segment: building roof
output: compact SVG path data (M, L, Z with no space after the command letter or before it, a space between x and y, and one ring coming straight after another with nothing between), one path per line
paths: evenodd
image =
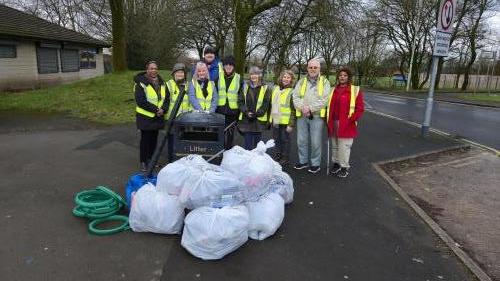
M63 27L57 24L52 23L35 16L4 5L0 4L0 35L5 35L32 39L53 40L99 46L102 47L109 47L110 44L92 37Z

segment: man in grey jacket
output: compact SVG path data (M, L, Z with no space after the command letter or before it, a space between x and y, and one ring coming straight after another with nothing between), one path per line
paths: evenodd
M324 118L326 115L326 105L331 89L329 81L324 77L320 75L320 63L319 59L315 58L309 61L307 65L307 76L302 79L296 84L292 94L294 105L296 109L297 123L297 139L299 162L293 167L296 169L304 169L309 167L308 171L311 173L316 173L320 171L322 144L322 133L324 129ZM312 149L309 155L309 145Z

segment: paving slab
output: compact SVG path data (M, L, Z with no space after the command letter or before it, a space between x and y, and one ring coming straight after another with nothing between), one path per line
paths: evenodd
M486 271L493 280L500 280L500 216L500 162L500 157L488 152L474 148L469 149L455 149L427 155L384 165L384 169L410 197L436 221L456 242L464 250Z

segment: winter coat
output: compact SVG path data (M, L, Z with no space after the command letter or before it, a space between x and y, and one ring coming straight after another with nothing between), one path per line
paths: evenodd
M296 122L296 112L295 107L293 102L293 98L294 97L290 96L290 112L291 110L289 122L286 126L294 127ZM279 96L279 94L276 98L276 100L273 100L272 93L274 90L274 86L271 91L271 104L269 112L269 116L271 116L274 109L274 107L279 108L281 108L281 100ZM280 94L287 88L280 86L279 85L280 93ZM279 120L272 120L277 122L279 124Z
M164 128L165 124L165 117L168 111L169 106L170 98L168 91L166 91L165 100L162 106L165 115L164 116L160 116L150 117L144 115L136 112L136 125L139 130L159 130ZM146 72L141 72L134 77L135 87L135 99L137 106L151 112L157 112L158 110L157 106L147 101L146 95L143 88L140 84L141 83L145 84L146 86L151 84L146 76ZM158 75L159 83L160 86L163 85L166 87L164 80ZM160 95L159 93L156 94Z
M351 85L342 86L337 85L335 88L330 99L330 103L328 109L330 112L327 122L328 132L329 137L348 138L353 138L357 136L357 122L361 117L364 111L364 107L363 94L361 90L359 92L356 99L354 112L350 118L348 117L350 105L351 93ZM339 117L338 124L338 128L335 127L336 123L334 119L335 110L338 110Z
M226 104L223 106L218 106L216 112L225 115L238 116L240 111L238 110L240 109L234 109L234 110L229 107L229 103L227 100L227 96L226 98ZM234 73L229 77L225 76L225 80L226 86L228 89L234 77ZM240 85L238 93L243 87L244 81L242 77L240 75ZM218 91L219 93L218 85L219 87L219 81L217 80L215 81L214 81Z
M194 86L192 79L189 83L188 89L188 93L189 100L191 107L195 110L202 110L200 103L197 97L196 96L196 91L195 84ZM213 84L213 89L211 102L210 109L210 113L214 113L217 107L218 99L218 93L215 84ZM198 80L198 84L201 84L201 88L204 96L207 97L208 95L208 90L207 88L209 83L213 83L213 81L209 80Z
M219 62L220 62L219 58L216 57L212 62L211 64L207 64L209 75L210 80L213 81L217 80L218 79L219 71ZM196 69L197 68L193 67L191 75L194 76Z
M269 111L271 100L271 95L272 87L268 86L264 96L262 106L256 111L256 106L258 98L258 95L263 85L258 86L254 88L250 86L247 94L245 99L244 90L244 84L240 89L238 96L238 106L241 112L242 120L238 120L238 127L241 132L261 132L267 128L269 124L268 121L264 122L256 119L269 113ZM255 117L251 121L248 117L249 112L255 112ZM269 121L269 114L268 119Z

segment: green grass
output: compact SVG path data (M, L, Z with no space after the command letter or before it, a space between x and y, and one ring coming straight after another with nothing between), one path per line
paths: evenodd
M467 100L474 101L478 101L491 102L500 103L500 94L496 93L496 94L479 93L475 94L467 93L469 94L463 94L459 96L461 98Z
M135 121L135 104L133 90L133 76L139 71L127 71L129 72L108 74L94 78L78 81L70 84L62 85L30 91L15 93L0 93L0 111L42 112L51 113L63 113L73 117L81 118L95 122L106 124L116 124L129 123ZM171 74L167 71L160 71L161 75L164 79L169 79Z

